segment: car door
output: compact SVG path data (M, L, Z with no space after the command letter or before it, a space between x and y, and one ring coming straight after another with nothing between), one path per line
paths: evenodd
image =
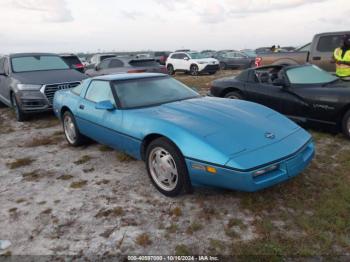
M181 70L189 70L190 68L190 58L187 54L183 53L180 53L178 57L178 69Z
M256 71L252 70L248 78L248 81L245 87L246 90L245 95L246 99L266 106L281 113L284 113L284 107L283 105L284 101L290 98L290 94L285 91L282 86L275 85L270 82L263 82L258 79L260 78L256 76Z
M311 52L310 62L329 72L335 72L335 63L331 63L335 49L339 47L341 43L342 34L332 34L330 35L321 36L317 39L316 37L313 41Z
M0 59L0 100L6 104L9 105L11 105L10 96L10 76L8 60L6 57L4 57Z
M119 150L123 150L123 141L122 136L120 133L122 122L122 111L117 109L113 110L106 110L96 109L96 103L109 100L112 104L116 105L116 104L109 81L93 80L90 84L86 92L85 96L80 102L77 111L77 117L78 125L82 133L87 136L103 144L105 144Z

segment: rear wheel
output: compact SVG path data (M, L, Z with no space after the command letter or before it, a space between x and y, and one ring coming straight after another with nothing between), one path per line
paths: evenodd
M236 99L240 100L244 98L242 96L239 92L235 91L231 91L233 92L228 92L227 95L226 93L224 97L230 99Z
M64 132L66 139L70 145L75 146L79 146L85 143L85 137L82 135L81 135L77 127L75 119L73 115L70 111L66 111L63 115L63 121L62 121Z
M167 70L169 75L174 75L175 71L174 70L173 64L172 66L171 64L167 66Z
M346 137L350 139L350 109L344 116L342 122L342 129L343 133Z
M15 111L15 115L18 122L22 122L27 120L28 115L24 113L20 107L20 106L14 93L11 93L11 102L13 107Z
M197 65L191 65L190 70L190 74L193 76L198 76L199 74L199 69Z
M169 197L174 197L180 194L183 190L190 191L192 187L189 179L187 167L183 156L176 146L170 141L165 138L159 138L149 143L151 144L147 147L146 156L146 165L149 176L154 186L163 194Z

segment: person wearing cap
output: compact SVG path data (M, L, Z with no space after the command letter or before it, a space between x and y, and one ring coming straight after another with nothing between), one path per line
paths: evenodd
M335 49L334 54L334 58L336 65L336 74L337 76L346 80L350 80L350 35L348 34L343 37L341 45L339 48Z

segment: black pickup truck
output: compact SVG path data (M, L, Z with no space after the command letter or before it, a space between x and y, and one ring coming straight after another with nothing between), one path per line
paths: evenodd
M333 55L335 49L340 46L341 39L344 34L350 34L350 31L344 31L342 32L337 32L323 33L315 35L311 43L307 44L296 50L291 52L283 52L269 53L259 54L256 58L255 62L256 66L279 65L299 65L307 63L313 64L329 72L335 72L335 64L332 59Z

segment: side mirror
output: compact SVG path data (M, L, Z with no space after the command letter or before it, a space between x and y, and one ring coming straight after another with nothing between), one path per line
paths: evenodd
M106 101L102 101L97 103L96 102L95 109L104 110L111 111L115 109L115 106L108 100L104 100Z
M99 65L96 65L95 68L96 71L99 71L101 69Z
M190 59L187 57L182 58L187 61Z
M273 81L273 85L278 86L280 86L284 88L286 87L286 82L282 79L278 78L274 80Z

